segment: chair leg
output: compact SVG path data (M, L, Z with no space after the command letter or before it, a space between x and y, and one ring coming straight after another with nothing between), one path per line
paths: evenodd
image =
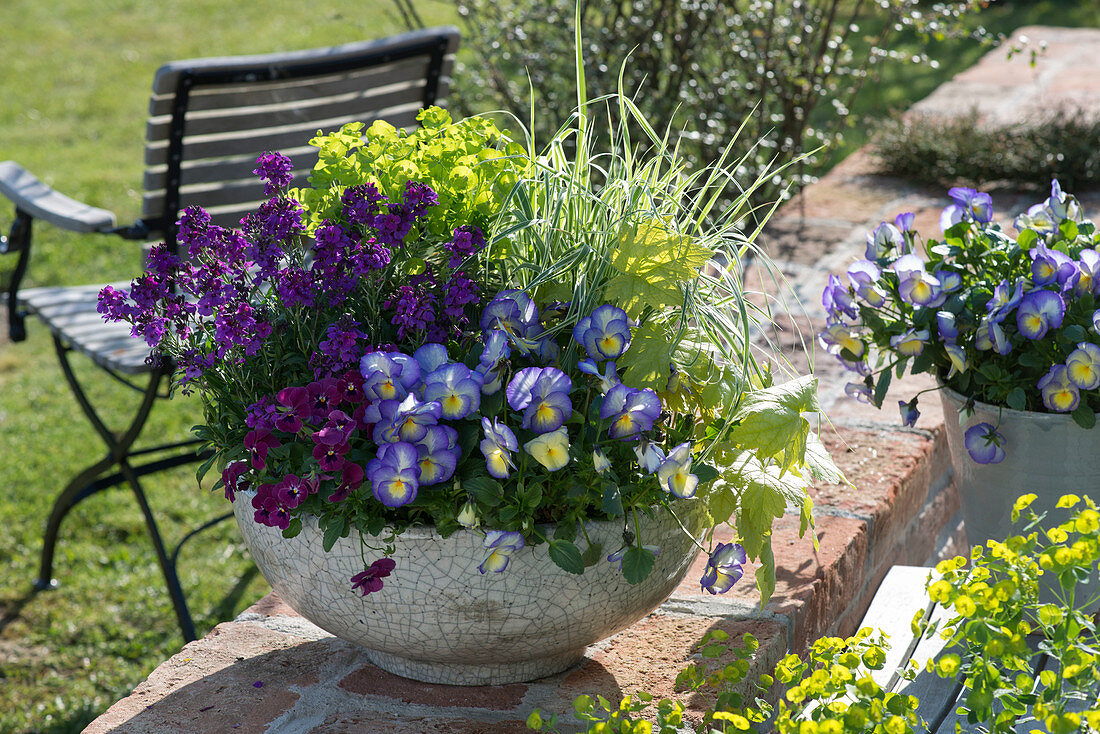
M148 473L193 461L199 455L194 452L134 467L130 464L131 448L149 416L165 372L158 369L151 374L140 405L126 431L118 438L107 427L89 401L69 362L69 349L55 334L54 344L63 372L77 402L108 449L108 455L80 472L55 500L46 528L38 578L33 582L37 589L55 588L58 584L52 577L52 565L60 524L69 511L83 500L105 489L126 482L130 487L142 511L147 529L153 544L182 633L187 642L196 639L195 629L175 568L176 555L169 560L162 537L138 477ZM119 472L109 476L103 475L117 465ZM160 448L175 447L177 443ZM151 453L146 450L136 453Z

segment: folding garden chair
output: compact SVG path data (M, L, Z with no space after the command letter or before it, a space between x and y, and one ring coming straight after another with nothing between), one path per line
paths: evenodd
M18 255L7 292L10 339L25 339L25 315L36 315L50 328L63 373L80 406L107 447L106 456L77 473L55 500L47 523L36 589L53 588L53 557L61 521L77 503L111 486L128 484L142 510L184 638L195 640L195 631L176 572L179 548L190 536L223 518L219 518L186 536L169 556L139 478L198 459L195 440L139 449L134 447L156 398L167 397L166 384L172 367L149 364L145 342L131 338L127 324L106 324L96 310L100 285L19 289L30 258L32 226L36 219L75 233L101 233L138 241L162 240L174 248L178 213L188 205L206 207L216 224L234 226L263 199L263 183L251 174L257 155L270 149L285 152L299 166L292 186L302 186L316 158L307 141L319 130L334 130L346 122L383 119L398 127L414 126L418 111L445 98L460 34L450 27L411 32L390 38L306 51L173 62L160 68L154 78L146 136L143 214L133 225L117 226L114 213L79 203L48 187L13 161L0 162L0 194L15 205L15 218L7 237L0 236L0 254ZM79 353L142 396L128 428L117 434L108 429L71 368L70 356Z

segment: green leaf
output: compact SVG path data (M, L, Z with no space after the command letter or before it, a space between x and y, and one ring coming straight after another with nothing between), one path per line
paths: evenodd
M580 574L584 572L585 565L579 548L572 542L558 539L554 539L549 542L549 555L556 565L569 573Z
M618 274L609 281L604 292L604 300L617 304L633 317L639 317L647 306L656 309L680 304L683 299L681 284L694 280L712 255L711 251L697 244L693 238L676 233L662 220L654 218L625 228L611 265Z
M700 485L706 485L720 477L721 473L713 466L706 464L702 464L693 466L692 471L696 476Z
M781 474L777 466L764 464L752 451L732 452L723 477L724 482L731 487L738 497L737 529L747 553L754 558L758 557L775 519L780 517L788 510L802 512L805 506L806 492L806 481L793 472Z
M1070 414L1074 421L1083 428L1088 429L1092 429L1096 423L1096 415L1086 402L1082 401L1077 408Z
M1025 410L1026 404L1026 396L1024 390L1020 387L1016 386L1008 394L1006 398L1006 403L1009 408L1022 411Z
M325 527L323 537L323 550L328 553L332 548L337 540L346 534L348 529L346 517L341 516L330 517L329 524Z
M302 524L300 517L295 517L290 520L288 527L282 531L282 536L289 539L297 536L301 532Z
M595 542L588 545L582 555L582 560L586 568L596 565L603 557L603 547L601 543Z
M577 525L576 521L562 521L557 523L553 535L555 539L567 541L571 541L577 536Z
M655 561L655 554L644 547L633 546L625 551L622 561L623 574L628 583L633 584L641 583L648 575L652 569Z
M602 508L603 512L612 517L621 517L624 513L624 509L622 503L620 489L615 485L607 485L604 490L602 500Z
M724 523L728 522L737 508L738 499L734 491L727 486L722 486L711 492L708 497L707 501L709 511L716 524Z
M490 507L498 507L503 498L503 487L499 482L487 476L479 476L462 481L462 487L480 502Z
M760 564L755 573L757 585L761 600L760 605L762 609L774 592L776 582L775 573L775 561L769 537L762 547L759 558Z
M1025 229L1017 236L1017 245L1024 251L1028 251L1037 240L1038 236L1036 232L1030 229Z
M196 480L201 483L203 479L215 462L218 456L217 453L213 454L199 466L196 472Z
M663 325L650 321L633 330L630 348L621 356L617 363L618 368L622 371L621 378L623 382L637 388L649 388L655 391L665 391L668 385L673 346Z
M884 370L881 374L879 380L874 389L873 400L876 407L881 408L891 382L891 374L889 370Z
M1086 339L1087 334L1084 328L1079 324L1073 324L1066 327L1063 331L1063 335L1072 342L1080 342Z
M806 450L803 463L812 476L819 481L839 484L845 481L843 475L833 461L817 433L811 432L807 435Z
M794 380L746 394L733 418L738 424L731 429L729 439L742 447L754 450L765 457L782 456L782 470L803 462L809 430L809 423L801 413L818 411L816 378L807 375Z

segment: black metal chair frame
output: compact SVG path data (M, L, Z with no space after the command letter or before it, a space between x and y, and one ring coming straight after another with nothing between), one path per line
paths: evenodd
M29 264L33 220L37 217L72 231L102 233L143 242L160 235L171 248L176 249L176 220L181 207L181 187L188 104L194 91L210 85L241 85L320 76L368 68L419 56L429 56L421 106L431 106L446 86L445 68L450 66L459 36L453 27L411 33L380 41L334 48L334 59L295 60L295 53L280 61L275 55L221 59L215 68L203 68L203 59L193 68L173 68L178 74L168 135L167 166L163 214L117 228L112 213L82 205L46 187L21 169L15 172L20 183L18 192L0 182L0 192L16 203L15 218L7 238L0 234L0 254L18 254L7 293L9 335L14 343L25 340L27 310L18 292ZM37 590L56 588L59 583L52 578L54 554L62 521L76 505L99 492L125 483L130 488L142 512L184 639L196 640L196 631L176 569L181 548L189 539L233 514L224 514L189 532L169 554L139 478L201 459L197 440L179 441L146 448L133 449L157 399L168 397L166 386L173 372L171 365L148 364L148 381L142 385L120 370L98 361L97 365L116 380L142 394L128 427L118 435L110 430L89 399L69 361L73 348L64 334L54 330L53 343L66 380L79 405L107 449L105 456L78 472L54 501L46 526L38 575L33 584ZM362 46L362 52L346 53L354 46Z

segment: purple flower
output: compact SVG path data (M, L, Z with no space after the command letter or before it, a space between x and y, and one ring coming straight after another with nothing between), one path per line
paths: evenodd
M511 453L518 450L518 441L512 430L495 419L491 422L488 417L482 417L481 422L483 432L485 437L480 443L479 447L486 460L488 470L491 475L500 479L507 478L514 464L511 458Z
M424 486L445 482L452 477L456 468L460 450L457 446L457 431L449 426L436 425L429 427L424 438L415 444L418 455L419 483Z
M959 333L956 323L956 317L954 313L947 311L938 311L936 315L937 334L941 340L949 343L953 343L957 340Z
M940 281L925 271L924 263L917 255L904 255L894 263L893 268L899 279L898 287L899 295L902 300L913 305L934 308L940 306L947 298L941 286Z
M327 500L332 503L341 502L362 485L365 476L363 468L357 464L349 461L344 463L340 470L340 481L332 493L328 496Z
M1080 400L1079 388L1070 380L1069 371L1065 365L1056 364L1038 381L1037 386L1041 393L1044 405L1051 411L1066 413L1071 412L1077 408Z
M938 269L933 272L933 277L937 279L940 283L941 290L945 293L950 294L962 288L963 282L962 275L953 271L942 269Z
M480 299L480 289L478 285L462 273L457 273L446 283L443 301L443 313L451 323L463 327L468 321L466 314L466 307L478 303Z
M1037 286L1044 286L1056 282L1062 284L1072 275L1075 268L1073 261L1069 256L1059 251L1048 248L1041 242L1037 242L1029 252L1032 262L1031 266L1032 282Z
M1004 440L1003 435L996 431L994 426L986 422L982 422L968 428L964 435L964 445L971 457L976 463L983 464L999 463L1005 458L1005 452L1003 448Z
M266 181L265 196L270 197L285 189L293 179L293 165L289 158L277 152L265 152L256 159L257 168L251 172Z
M865 404L873 404L873 394L871 390L865 383L850 382L845 385L844 391L847 396Z
M477 410L480 406L482 383L481 376L461 363L453 363L442 366L428 374L424 380L424 400L440 402L443 419L453 420L464 418Z
M393 508L403 506L415 499L418 488L418 451L412 443L399 442L380 445L376 457L368 462L365 474L371 483L373 496L385 506Z
M823 347L831 354L838 355L847 352L857 359L862 358L866 350L866 346L855 330L841 323L832 323L827 326L825 330L818 334L818 338Z
M1023 297L1024 278L1018 278L1013 286L1007 279L1003 280L995 286L993 296L986 304L986 309L991 320L996 323L1000 323L1019 304Z
M449 356L445 346L438 343L426 343L418 348L414 353L413 357L420 369L420 375L426 375L449 363Z
M395 292L384 304L384 308L395 312L390 322L398 328L398 339L404 339L410 334L424 335L429 339L435 338L436 316L436 299L428 289L432 282L432 277L429 271L412 277L408 285L399 286Z
M373 184L351 186L342 193L341 200L343 217L351 224L360 225L367 225L371 223L379 211L379 204L386 199Z
M525 339L537 337L542 330L537 309L533 301L522 291L514 289L503 290L489 302L483 312L480 322L481 331L500 330L513 337L520 337Z
M690 443L684 442L670 451L660 465L657 471L658 479L662 488L674 496L683 499L693 498L698 485L698 476L691 474L692 458L690 450Z
M403 401L385 400L378 403L379 417L371 437L377 444L401 442L415 443L422 440L427 433L430 426L437 425L442 415L442 406L437 401L419 401L414 394L410 394Z
M899 354L906 356L916 356L920 355L929 337L929 332L926 330L920 330L910 329L903 334L894 336L890 338L890 346Z
M909 402L903 401L898 401L903 426L909 427L913 427L919 417L920 413L917 409L917 399L915 398Z
M714 595L727 592L743 575L743 564L747 562L747 555L743 547L739 544L719 543L708 559L701 581L702 589Z
M371 352L362 357L359 364L361 373L364 378L363 391L370 400L404 400L420 381L421 373L420 365L414 358L399 352Z
M655 444L646 439L641 439L635 447L634 450L638 460L639 467L649 474L656 472L665 458L665 454L663 450Z
M352 590L360 590L363 596L379 591L383 588L383 579L391 575L396 567L396 562L389 558L383 558L375 561L364 571L351 576Z
M1079 298L1091 294L1095 294L1100 286L1100 253L1093 249L1085 249L1080 254L1080 260L1075 263L1078 275L1074 289L1074 294Z
M482 377L482 392L486 395L492 395L499 391L503 382L502 369L510 355L511 351L507 337L503 332L495 330L489 333L485 340L485 344L476 370Z
M281 505L289 509L295 509L316 489L310 482L294 474L288 474L279 482L275 485L272 491Z
M1004 357L1013 350L1010 342L1009 342L999 321L989 316L983 317L977 328L975 340L975 348L981 351L993 350Z
M956 375L965 372L968 367L968 363L965 351L962 347L952 343L948 343L944 345L945 351L951 363L950 369L947 375L947 379L950 379Z
M630 345L631 333L626 312L615 306L606 304L596 308L591 315L580 319L574 327L572 334L575 341L584 346L588 356L597 361L618 359Z
M903 233L915 232L914 228L915 214L911 212L906 212L896 216L894 223L897 228Z
M991 222L993 217L992 200L989 194L962 187L949 188L948 194L954 203L944 209L940 218L940 228L944 231L961 221L970 221L983 224Z
M249 461L252 468L258 471L263 471L266 467L266 461L269 450L280 446L278 439L271 435L271 431L264 429L255 429L245 435L243 442L244 447L248 453Z
M1076 349L1072 351L1066 359L1067 376L1070 382L1080 390L1093 390L1100 386L1100 346L1087 342L1078 344Z
M448 267L453 270L457 269L464 261L483 247L486 241L483 233L477 226L464 225L455 229L451 240L443 245L444 249L450 253Z
M876 227L873 232L866 234L866 244L865 259L874 261L886 257L890 252L895 250L904 255L905 249L905 241L901 232L894 224L883 222Z
M1046 290L1034 290L1024 295L1019 305L1016 315L1017 326L1021 334L1027 338L1033 340L1041 339L1051 329L1059 328L1062 324L1065 312L1065 304L1060 294Z
M309 390L304 387L289 387L283 389L277 394L276 399L280 407L277 411L279 417L275 419L274 427L283 432L295 434L303 427L303 422L311 417L311 407L312 403Z
M854 288L856 295L875 308L881 307L885 302L886 294L877 282L882 272L875 263L867 260L861 260L852 264L847 271L848 277ZM858 317L858 308L853 303L853 309L856 313L851 314L850 318ZM829 308L829 304L825 303L826 308Z
M484 542L484 547L491 549L490 553L479 567L480 573L484 574L488 572L501 573L507 568L512 553L524 548L524 539L521 533L513 531L488 530Z
M235 493L247 489L247 482L242 482L240 478L250 470L249 462L243 461L235 461L228 464L222 472L222 479L224 486L224 491L226 499L233 501L235 497Z
M604 397L600 410L600 419L612 421L607 435L615 439L628 439L652 429L654 421L659 417L661 410L661 402L656 393L649 389L637 389L618 383Z
M508 385L506 392L508 403L514 410L523 411L522 427L540 434L552 432L560 428L572 413L572 406L568 395L572 387L571 379L557 368L549 367L538 368L533 367L522 370L515 375Z

